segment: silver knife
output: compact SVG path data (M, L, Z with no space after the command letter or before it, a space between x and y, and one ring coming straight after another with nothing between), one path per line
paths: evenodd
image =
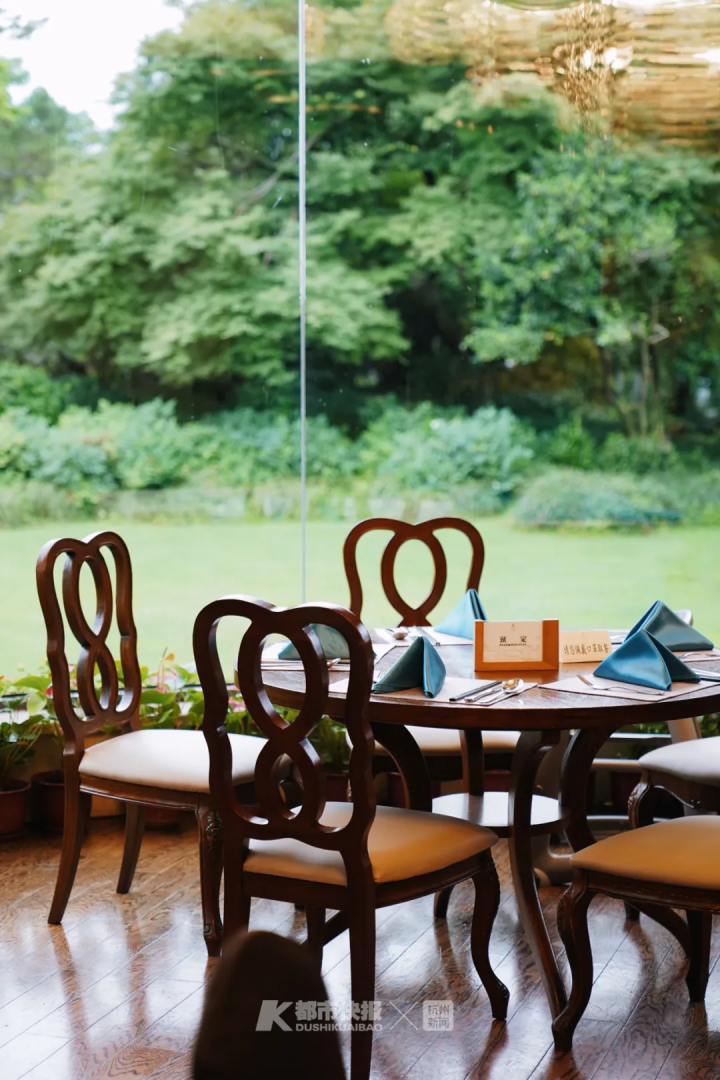
M720 681L720 673L714 672L708 672L700 671L691 668L691 670L703 680L712 681Z
M449 702L457 702L463 700L468 697L478 695L490 690L495 687L501 685L502 681L498 679L487 683L482 686L477 686L474 688L463 692L455 696L449 698Z

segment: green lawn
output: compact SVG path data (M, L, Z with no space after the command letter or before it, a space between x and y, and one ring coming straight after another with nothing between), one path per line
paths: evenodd
M486 542L486 564L481 587L482 599L491 618L559 617L563 626L628 626L658 597L677 607L692 607L697 627L719 640L720 614L716 601L720 592L720 528L676 528L648 535L535 533L516 530L505 519L493 518L478 522ZM142 662L155 666L164 648L172 649L180 661L191 659L191 632L194 615L205 603L227 593L250 593L282 605L300 601L299 528L298 523L226 524L165 526L130 524L120 526L133 556L135 575L135 611ZM65 534L81 536L94 529L92 523L67 525L47 525L0 532L0 674L13 675L18 664L35 667L44 654L44 631L35 591L34 557L46 538ZM308 598L343 603L348 601L340 551L347 526L341 523L312 523L309 528ZM389 625L393 616L379 589L379 556L382 538L369 537L363 554L367 568L365 620L369 625ZM399 562L399 577L410 599L425 591L431 568L427 552L413 543ZM461 595L468 542L459 537L449 544L450 568L448 602L440 608L440 615Z

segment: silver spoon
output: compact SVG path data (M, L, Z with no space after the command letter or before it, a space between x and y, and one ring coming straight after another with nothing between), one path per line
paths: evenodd
M523 693L526 688L525 682L521 679L508 680L508 684L515 684L506 689L505 684L496 692L476 697L472 699L471 704L488 705L492 705L503 702L509 698Z

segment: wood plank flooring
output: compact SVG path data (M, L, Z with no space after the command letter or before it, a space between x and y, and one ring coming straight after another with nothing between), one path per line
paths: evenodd
M140 1077L161 1080L189 1080L192 1043L213 961L208 962L201 934L196 835L191 817L176 834L147 832L132 893L121 897L114 892L123 835L118 821L93 821L63 927L48 927L46 920L58 859L59 839L34 836L0 846L0 1077L4 1080L90 1080ZM519 930L505 844L494 849L504 891L492 941L491 960L512 994L507 1025L494 1023L470 958L468 936L471 913L471 886L456 890L446 923L433 920L431 898L378 912L377 998L396 1004L384 1008L383 1031L375 1038L373 1080L470 1080L656 1080L720 1080L720 933L716 933L706 1007L688 1005L682 954L668 933L648 920L627 924L621 903L600 897L590 909L596 980L590 1007L578 1030L572 1056L553 1053L548 1011L524 936ZM254 902L251 925L303 940L305 918L287 904ZM342 935L325 949L324 975L331 999L342 1001L349 991L348 935ZM453 1000L455 1028L451 1034L422 1031L422 1001ZM561 890L546 889L542 897L554 931L554 910Z

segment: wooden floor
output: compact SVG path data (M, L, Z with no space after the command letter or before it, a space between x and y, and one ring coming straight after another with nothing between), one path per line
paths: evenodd
M63 927L48 927L46 920L59 850L59 840L32 836L0 847L0 1077L4 1080L83 1080L102 1077L184 1080L190 1076L191 1046L203 999L203 985L213 965L207 961L201 933L195 833L190 820L179 834L147 833L132 894L118 897L113 888L120 861L122 832L116 822L94 820ZM575 1055L557 1056L552 1051L548 1011L524 938L518 927L505 845L495 848L504 892L490 951L494 966L512 993L508 1024L494 1024L468 954L470 888L456 890L447 923L433 921L430 898L378 913L378 998L396 1003L384 1008L385 1024L374 1046L374 1077L386 1080L463 1080L466 1076L509 1080L590 1080L712 1080L720 1077L720 963L711 974L706 1008L688 1005L683 980L685 966L678 947L664 930L644 919L639 925L625 923L621 904L599 898L590 911L597 977L591 1004L577 1034ZM287 905L260 901L253 908L252 925L303 939L304 918ZM350 984L346 934L327 947L324 969L330 998L343 999ZM454 1033L424 1033L417 1017L424 999L451 999L455 1005ZM543 890L547 911L554 911L559 889ZM419 1025L419 1031L398 1013L394 1027L395 1005Z

